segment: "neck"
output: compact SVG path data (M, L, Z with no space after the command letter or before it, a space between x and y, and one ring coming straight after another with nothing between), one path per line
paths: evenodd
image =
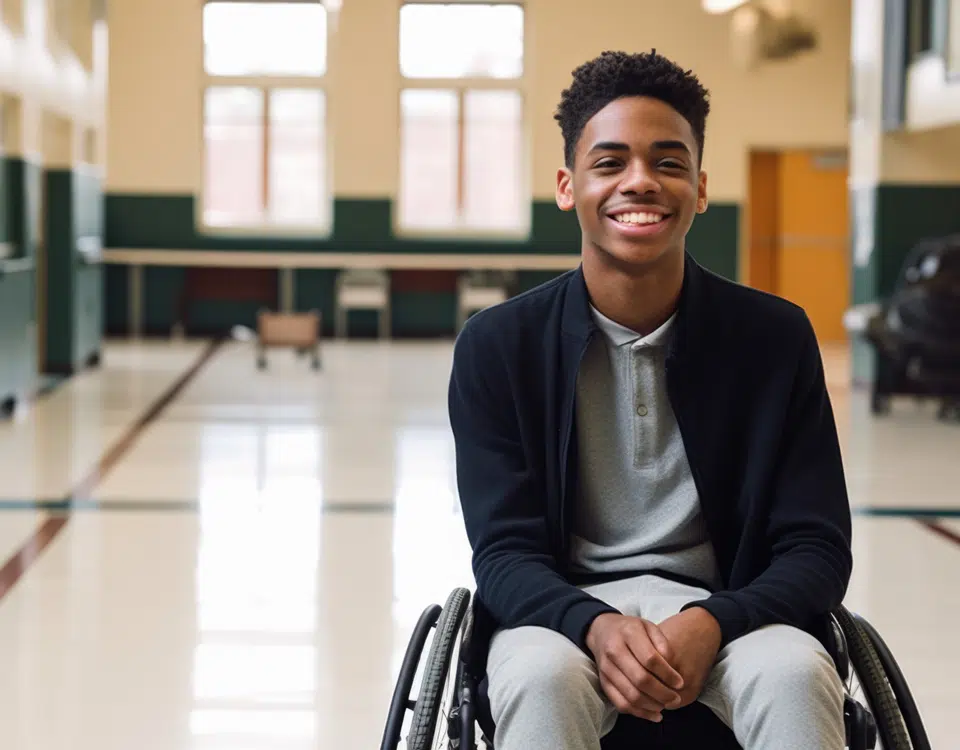
M666 322L676 309L682 287L684 271L684 252L668 252L655 263L645 267L631 267L618 263L603 252L592 251L583 253L582 266L587 290L594 307L606 317L642 335L648 335Z

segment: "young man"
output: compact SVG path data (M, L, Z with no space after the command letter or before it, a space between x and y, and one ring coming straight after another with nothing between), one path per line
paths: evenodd
M830 611L843 600L851 571L850 512L836 431L815 335L804 312L788 302L724 280L700 267L685 250L685 238L696 214L707 210L707 179L701 165L709 96L695 76L655 53L605 53L576 70L556 114L565 142L565 165L557 174L558 207L576 211L582 232L581 267L470 319L456 343L449 395L450 418L456 442L458 481L477 583L477 632L487 631L486 672L498 750L596 750L621 713L660 723L664 714L700 701L730 727L745 750L843 747L842 688L836 669L817 637Z

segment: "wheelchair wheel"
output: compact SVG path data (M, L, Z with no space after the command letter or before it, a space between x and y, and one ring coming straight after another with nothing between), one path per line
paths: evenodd
M391 702L381 743L380 750L396 750L400 744L404 718L408 709L413 709L415 705L409 698L417 672L420 658L427 640L442 611L439 605L434 604L423 611L412 634L403 659Z
M912 746L899 705L883 664L870 638L851 613L841 607L834 613L846 639L852 666L863 691L876 725L877 733L883 750L912 750Z
M423 676L407 740L407 750L438 750L444 747L448 738L450 712L456 697L457 687L460 638L460 631L469 608L470 592L463 588L457 588L450 594L437 622L435 633L424 669Z
M904 676L892 653L878 632L871 624L861 617L854 614L854 618L869 639L882 665L897 701L913 746L913 750L931 750L931 746L922 721L917 705Z

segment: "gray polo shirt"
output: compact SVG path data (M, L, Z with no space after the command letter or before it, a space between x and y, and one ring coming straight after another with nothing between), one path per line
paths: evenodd
M572 564L574 573L599 574L636 574L655 570L690 577L712 588L719 587L719 574L677 422L668 398L665 374L666 349L673 323L673 317L646 338L591 309L603 336L594 336L582 361L578 376L576 409L581 480L572 536Z

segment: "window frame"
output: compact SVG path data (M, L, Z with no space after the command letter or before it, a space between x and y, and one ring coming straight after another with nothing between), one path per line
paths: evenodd
M326 15L326 32L324 73L319 75L218 75L207 73L205 53L201 42L201 84L199 92L200 121L198 178L196 194L194 219L198 230L205 234L229 237L252 237L275 236L294 238L329 238L333 234L334 216L333 154L330 133L330 72L332 37L332 15L326 3L319 0L283 0L281 2L311 4L321 7ZM238 88L256 89L262 95L261 126L263 155L261 192L265 215L270 193L270 94L274 91L288 89L319 92L323 98L323 137L320 147L324 155L324 180L326 188L322 198L327 207L324 218L315 222L299 223L281 223L265 220L243 224L210 224L206 219L207 144L206 139L206 96L209 89ZM228 3L270 4L270 0L203 0L199 5L202 30L204 9L209 5Z
M431 4L444 5L505 5L521 7L524 25L521 75L513 78L483 77L407 77L403 75L399 50L394 67L399 85L395 101L398 122L397 135L395 192L392 198L391 227L395 236L408 239L466 239L515 241L529 239L532 227L531 125L531 102L528 71L529 57L528 35L529 29L529 15L526 3L521 0L402 0L397 7L397 31L399 36L399 15L403 6ZM526 218L518 227L511 229L473 227L463 222L463 196L465 192L464 149L464 104L467 92L474 90L509 91L518 93L520 101L521 172L520 197L522 215ZM435 90L450 91L456 94L458 102L458 126L459 160L457 165L459 221L448 227L407 227L402 224L402 158L403 121L402 98L405 90Z

